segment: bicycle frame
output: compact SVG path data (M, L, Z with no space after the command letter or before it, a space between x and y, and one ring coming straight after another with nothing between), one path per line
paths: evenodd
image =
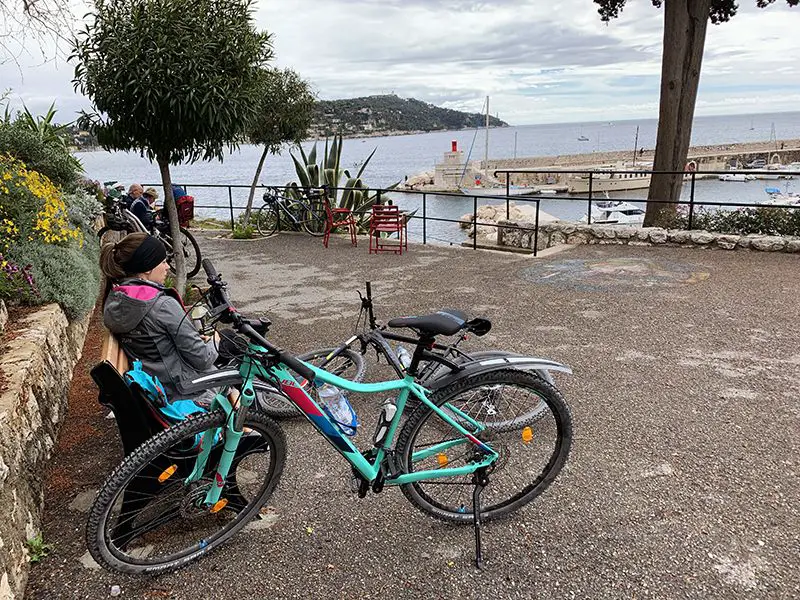
M224 449L214 477L215 483L206 494L206 506L216 506L220 500L226 478L242 433L241 423L244 417L231 418L231 416L243 415L241 406L249 408L254 400L253 381L256 377L279 380L282 390L314 427L351 465L366 481L372 482L379 476L386 465L387 454L393 443L408 397L412 395L435 412L443 421L460 434L461 438L443 441L411 456L414 463L461 444L470 443L483 455L482 460L461 467L430 469L414 473L384 473L385 485L402 485L428 479L469 475L492 464L500 456L491 447L476 437L485 427L455 407L447 405L448 409L475 428L473 432L468 431L428 398L425 388L416 383L411 375L406 375L401 379L370 383L360 383L341 378L307 363L303 363L314 372L316 379L350 392L372 394L394 391L399 392L396 401L397 410L381 447L375 449L372 462L365 457L313 399L283 364L267 367L247 355L239 370L244 380L239 408L234 408L225 396L218 394L212 403L212 409L222 408L228 416L226 428ZM204 431L200 444L200 451L194 469L185 482L198 481L204 472L215 439L219 429ZM264 348L251 345L253 352L265 352Z
M278 226L280 230L280 215L282 214L289 218L289 219L296 228L301 222L293 212L286 206L287 202L290 202L298 204L303 207L303 209L312 213L316 214L315 210L308 204L301 199L288 198L277 194L269 194L270 201L265 200L265 203L275 207L279 215Z

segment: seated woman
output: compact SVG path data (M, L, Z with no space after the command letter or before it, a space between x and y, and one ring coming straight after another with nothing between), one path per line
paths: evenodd
M190 382L204 374L216 372L214 365L217 355L214 340L200 335L187 316L180 297L175 290L164 286L168 269L166 249L161 241L145 233L131 233L115 244L105 244L101 250L100 265L107 282L104 297L103 323L118 339L125 353L131 358L140 360L144 371L158 378L169 400L189 399L201 406L208 406L216 393L217 389L197 390Z

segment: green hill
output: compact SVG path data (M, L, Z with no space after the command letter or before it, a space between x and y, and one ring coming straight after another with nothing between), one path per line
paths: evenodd
M309 133L311 137L323 137L341 133L346 136L360 136L423 131L453 130L485 126L485 115L464 112L438 107L412 98L404 99L394 95L377 95L365 97L318 102L314 122ZM490 127L505 127L509 125L495 117L490 117Z

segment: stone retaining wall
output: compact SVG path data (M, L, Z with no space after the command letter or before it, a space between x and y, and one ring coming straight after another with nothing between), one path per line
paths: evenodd
M69 323L60 306L54 304L43 307L14 324L14 337L5 343L6 351L0 358L0 371L3 375L4 387L0 388L0 505L4 514L0 522L0 600L22 598L28 571L27 541L40 532L40 515L43 504L43 475L65 413L68 393L74 367L81 354L90 316Z
M647 228L624 226L596 225L587 225L555 221L557 222L540 225L537 246L538 250L562 244L610 244L644 246L660 245L711 248L730 250L743 249L796 253L800 252L800 238L785 236L768 236L753 234L744 236L723 234L698 230L669 230L655 227ZM535 224L500 221L497 233L497 245L533 249Z

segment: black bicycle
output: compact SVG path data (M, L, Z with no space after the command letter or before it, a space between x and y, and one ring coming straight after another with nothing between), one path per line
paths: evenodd
M110 237L116 232L122 232L126 235L135 232L144 232L158 238L165 244L168 253L167 261L173 272L175 271L174 258L175 247L170 232L170 225L163 210L157 211L153 228L149 229L129 210L122 203L120 198L114 198L108 197L106 201L106 209L104 214L105 224L97 233L101 244L117 240ZM184 254L187 273L187 277L193 277L200 271L202 257L198 242L187 229L180 227L181 238L179 247Z
M282 195L277 188L268 188L263 197L264 203L259 209L256 216L256 224L259 234L266 237L271 236L282 230L302 230L314 237L320 237L324 235L327 218L324 193L313 193L303 199L292 198Z

